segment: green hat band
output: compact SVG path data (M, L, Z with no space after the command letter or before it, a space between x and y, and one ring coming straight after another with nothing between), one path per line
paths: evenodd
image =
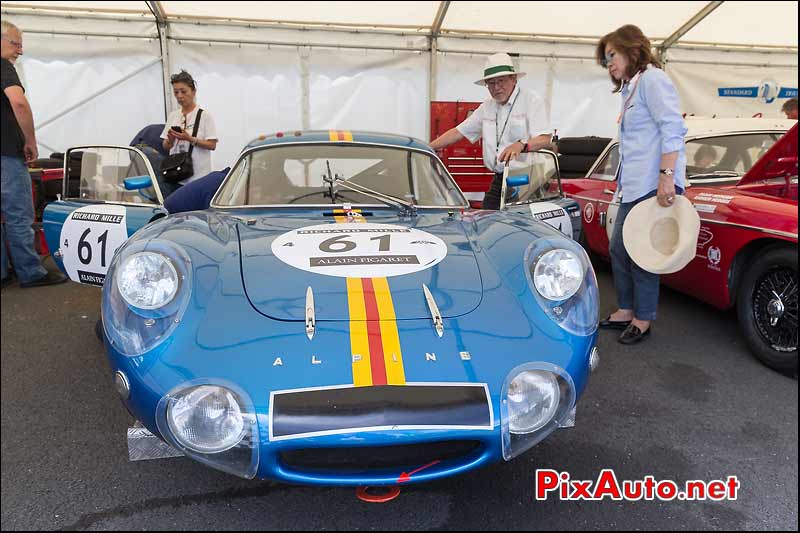
M492 67L484 70L484 77L486 77L500 72L504 72L515 73L513 66L503 65L499 65L501 66Z

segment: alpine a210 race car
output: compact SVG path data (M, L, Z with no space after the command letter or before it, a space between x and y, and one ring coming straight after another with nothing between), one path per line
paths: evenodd
M502 459L511 460L575 418L575 410L597 358L598 287L589 259L579 244L536 216L530 208L474 211L429 145L408 137L342 131L266 135L245 147L207 210L167 215L153 169L136 148L100 146L74 148L67 154L65 176L63 199L48 205L44 218L46 238L60 268L75 281L102 286L102 320L109 363L125 407L153 434L187 456L215 468L246 478L269 478L291 483L362 486L422 482L460 473ZM557 166L553 153L540 153L528 173L507 178L517 199L537 196L530 191L547 185Z

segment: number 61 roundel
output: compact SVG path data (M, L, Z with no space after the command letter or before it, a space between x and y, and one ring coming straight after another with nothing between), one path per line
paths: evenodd
M92 205L77 209L70 214L62 227L60 237L62 259L65 271L72 280L81 283L102 286L114 253L128 238L125 207L117 205Z
M272 253L280 260L296 268L317 274L339 277L388 277L408 274L430 268L442 261L447 254L447 246L443 240L433 234L414 228L390 224L368 223L342 223L309 226L296 229L278 236L271 245Z

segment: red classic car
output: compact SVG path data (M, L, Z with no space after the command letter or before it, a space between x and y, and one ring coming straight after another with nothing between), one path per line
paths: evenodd
M752 351L768 366L783 371L796 371L798 362L798 273L798 134L796 121L757 119L688 119L686 141L688 186L686 193L700 216L701 226L695 258L681 271L661 277L662 283L721 309L736 307L741 328ZM607 258L610 235L618 205L612 202L619 165L618 143L612 141L585 178L562 181L564 192L580 203L584 228L580 240L587 250Z

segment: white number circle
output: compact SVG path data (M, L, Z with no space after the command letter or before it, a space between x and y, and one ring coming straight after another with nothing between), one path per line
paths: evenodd
M364 223L343 223L339 224L323 224L301 228L282 234L273 241L271 248L273 254L285 263L302 270L319 274L340 277L388 277L409 274L430 268L446 258L447 247L443 240L436 236L418 229L386 224Z
M70 213L63 225L60 236L60 246L65 270L71 280L81 283L102 286L114 253L128 238L125 207L117 205L93 205L80 208Z

